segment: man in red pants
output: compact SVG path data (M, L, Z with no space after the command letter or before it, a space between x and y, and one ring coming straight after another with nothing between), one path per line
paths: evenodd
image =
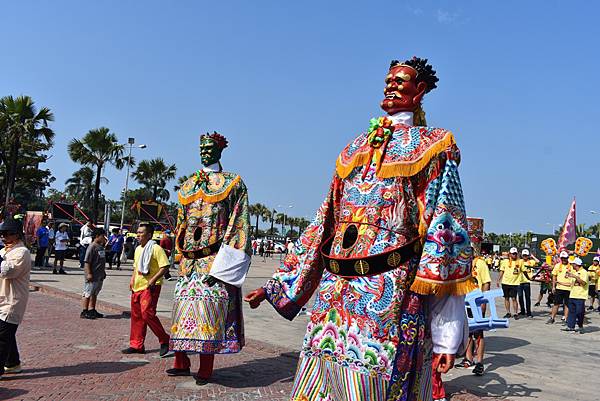
M120 352L126 354L145 353L144 342L148 325L153 333L158 337L160 345L160 357L167 356L169 349L169 338L156 314L156 309L161 289L163 275L169 267L169 261L163 249L151 239L154 232L152 225L144 223L140 225L137 231L137 237L140 245L135 249L133 271L130 286L132 292L131 299L131 323L130 346Z

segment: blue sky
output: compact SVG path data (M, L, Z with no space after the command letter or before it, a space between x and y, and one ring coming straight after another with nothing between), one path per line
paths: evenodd
M600 195L596 182L599 142L597 130L600 57L598 49L600 6L591 1L395 1L391 2L305 1L160 2L156 1L49 2L35 1L3 3L2 18L3 56L0 65L0 94L26 94L55 113L56 144L49 165L57 179L58 190L77 167L67 156L67 141L97 127L108 126L124 141L131 135L149 148L134 152L137 159L160 156L177 165L179 175L199 169L198 138L203 131L219 130L232 143L222 158L225 169L241 173L249 188L251 200L272 206L292 204L291 214L310 217L324 198L338 152L378 114L385 74L391 58L427 57L437 70L441 82L423 101L429 124L453 130L463 154L461 173L469 215L486 218L486 231L515 232L522 230L549 231L549 224L562 223L573 196L578 196L578 222L596 222L589 210L600 210ZM105 173L110 182L103 192L116 199L124 183L124 173L109 169Z

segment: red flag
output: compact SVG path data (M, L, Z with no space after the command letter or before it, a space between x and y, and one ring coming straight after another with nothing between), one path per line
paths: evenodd
M559 250L566 249L568 245L574 244L576 240L576 202L575 198L574 198L566 218L563 228L559 237L558 246Z

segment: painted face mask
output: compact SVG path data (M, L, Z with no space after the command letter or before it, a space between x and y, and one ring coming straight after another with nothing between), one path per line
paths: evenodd
M224 149L228 146L228 142L226 138L214 131L212 135L207 133L201 136L200 141L200 153L201 161L204 166L209 166L216 163L220 161L223 149Z
M385 80L384 97L380 104L382 109L391 115L404 111L415 112L420 106L424 94L435 88L438 80L432 67L427 64L427 59L413 58L402 63L396 60L392 61L390 68Z

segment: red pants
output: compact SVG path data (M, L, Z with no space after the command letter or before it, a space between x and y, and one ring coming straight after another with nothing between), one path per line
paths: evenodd
M441 399L445 398L446 395L443 382L442 381L442 374L436 370L432 372L432 392L433 398L434 400Z
M140 350L144 349L144 343L148 325L152 331L158 338L161 345L169 343L169 336L165 331L160 321L156 315L156 309L161 290L161 286L155 286L151 289L148 289L132 293L131 298L131 320L130 343L130 347L136 349Z
M204 379L210 379L213 373L214 355L210 354L199 354L200 360L200 365L198 371L198 377ZM189 357L183 352L175 352L175 357L174 368L179 369L189 369L191 365Z

